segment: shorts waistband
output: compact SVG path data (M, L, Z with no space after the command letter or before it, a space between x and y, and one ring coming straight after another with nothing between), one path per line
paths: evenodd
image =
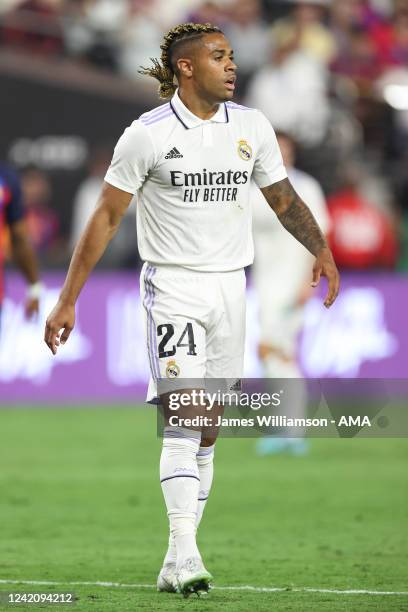
M244 274L244 268L240 268L236 270L228 271L205 271L186 268L178 265L156 264L146 261L143 265L141 273L143 275L149 271L154 270L156 275L187 277L205 277L220 275L237 275Z

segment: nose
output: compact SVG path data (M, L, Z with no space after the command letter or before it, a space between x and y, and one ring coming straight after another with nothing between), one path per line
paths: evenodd
M229 59L229 61L227 64L226 69L227 71L231 71L235 72L237 70L237 66L234 61L235 60Z

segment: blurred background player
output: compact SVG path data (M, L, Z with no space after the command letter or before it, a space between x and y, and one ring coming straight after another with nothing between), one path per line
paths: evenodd
M57 212L54 207L52 188L49 180L47 174L34 165L29 165L21 171L21 181L22 197L24 209L24 217L30 241L41 266L49 264L54 262L58 263L58 259L61 248L60 222Z
M28 288L25 305L26 316L30 318L38 313L41 290L41 284L39 280L37 261L29 239L24 214L21 188L19 178L11 168L0 162L0 316L1 314L1 306L4 295L4 287L3 268L6 256L6 227L9 231L10 241L10 251L14 261L22 273L28 284Z
M255 258L252 272L258 299L260 330L260 338L258 353L263 365L265 377L275 379L288 378L293 380L286 388L285 405L288 417L303 417L307 408L306 386L297 359L297 338L302 325L305 304L311 295L310 276L311 255L281 226L276 216L272 215L260 191L254 185L253 192L253 226L255 250ZM295 167L295 143L289 135L283 132L277 132L277 138L290 181L300 196L309 206L324 233L328 234L330 223L324 195L319 183L311 176ZM303 454L307 449L306 441L301 438L292 438L289 431L280 432L281 437L267 437L259 439L257 447L258 454L266 454L287 451L297 454Z
M111 159L111 151L109 147L102 145L98 145L91 152L88 164L88 175L79 186L74 197L70 239L69 240L70 252L72 253L86 225L94 210L100 192L103 186L104 178ZM104 258L104 266L109 268L134 267L138 262L138 253L135 238L135 225L134 218L136 211L135 199L128 208L122 223L110 244L109 249Z

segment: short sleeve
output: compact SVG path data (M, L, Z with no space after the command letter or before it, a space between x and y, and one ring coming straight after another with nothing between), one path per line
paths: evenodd
M9 196L5 214L7 224L10 225L19 221L24 217L24 209L20 179L16 173L9 167L2 167L1 172L2 177L6 180L6 186Z
M135 194L144 182L149 171L154 166L154 149L152 140L147 128L143 124L138 121L134 121L125 131L119 140L114 150L114 154L112 160L105 177L106 182L120 189L129 193Z
M275 133L270 123L262 113L258 111L258 125L257 127L260 144L255 161L252 177L260 189L287 178L287 173L283 163L282 157Z

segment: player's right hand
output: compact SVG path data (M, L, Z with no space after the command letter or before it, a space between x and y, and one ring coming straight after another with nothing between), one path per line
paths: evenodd
M58 302L48 317L46 321L44 340L54 356L56 354L60 344L65 344L68 339L70 334L74 327L75 323L75 306L61 302Z

